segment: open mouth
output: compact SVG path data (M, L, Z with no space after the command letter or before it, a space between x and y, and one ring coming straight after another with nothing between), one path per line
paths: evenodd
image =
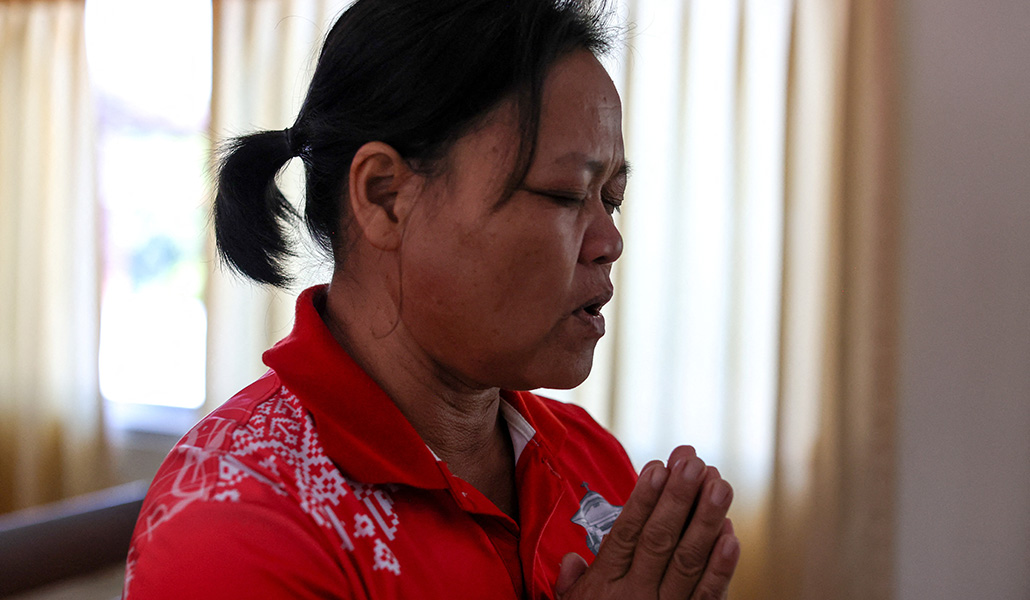
M601 309L612 299L612 293L610 288L595 296L589 299L585 304L581 305L579 309L589 317L601 317Z

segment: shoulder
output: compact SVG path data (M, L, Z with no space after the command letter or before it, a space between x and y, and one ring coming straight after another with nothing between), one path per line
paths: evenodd
M154 478L138 519L127 562L126 597L141 594L147 597L218 597L246 595L252 589L261 597L277 597L272 591L280 588L283 597L306 597L295 585L298 581L317 598L327 589L341 589L340 572L334 549L337 544L329 508L351 491L349 484L322 451L312 421L295 396L270 372L204 418L176 444ZM189 572L197 574L185 583L176 573Z
M244 493L251 496L284 496L292 473L279 467L284 463L296 463L303 452L303 440L314 441L314 436L305 436L309 421L299 403L281 384L273 372L269 372L198 422L171 450L158 470L147 493L133 539L145 543L168 523L175 520L199 503L237 502Z

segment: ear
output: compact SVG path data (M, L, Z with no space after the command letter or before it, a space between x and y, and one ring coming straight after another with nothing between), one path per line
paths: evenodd
M374 141L366 143L358 149L351 164L349 176L348 198L354 220L364 236L374 247L388 251L396 250L400 244L404 227L414 199L414 187L417 177L397 151L388 144Z

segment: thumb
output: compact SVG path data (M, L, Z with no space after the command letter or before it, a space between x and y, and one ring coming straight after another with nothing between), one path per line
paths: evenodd
M556 595L559 599L563 597L586 571L588 566L586 561L579 555L575 553L568 553L562 559L558 576L555 585L555 591Z

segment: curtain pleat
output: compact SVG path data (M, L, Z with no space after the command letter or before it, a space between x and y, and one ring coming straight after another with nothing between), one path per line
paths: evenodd
M111 481L104 442L97 368L99 300L99 250L93 167L94 122L86 65L84 35L84 3L80 0L43 2L4 2L0 4L0 185L0 281L4 300L0 313L0 513L102 488Z
M737 494L731 514L742 542L742 562L730 593L734 599L891 598L893 586L896 330L896 193L893 178L892 4L884 0L740 0L733 2L625 0L623 9L633 24L616 79L624 100L627 154L635 166L620 224L627 248L617 267L617 311L610 329L616 345L607 362L594 363L613 384L601 405L610 406L610 424L638 464L665 455L677 443L691 443L734 484Z
M891 42L890 4L884 1L868 2L797 0L793 28L787 151L782 333L774 495L770 504L765 578L776 590L775 598L889 598L893 597L896 364L896 192L893 173Z

